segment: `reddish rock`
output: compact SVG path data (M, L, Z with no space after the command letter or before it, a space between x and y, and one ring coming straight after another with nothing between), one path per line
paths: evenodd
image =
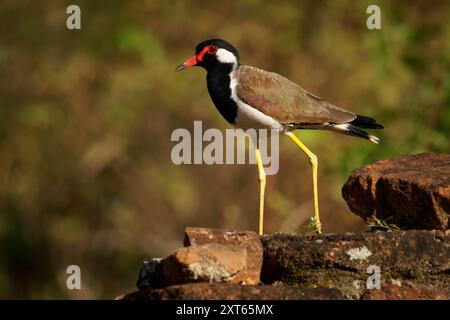
M445 291L433 288L417 288L412 286L404 285L400 286L396 285L388 285L378 289L368 290L362 297L363 300L448 300L450 297Z
M170 285L192 282L228 282L248 285L260 283L260 276L263 254L262 244L257 233L250 231L229 231L204 228L192 228L188 227L185 232L184 248L179 249L173 254L165 258L155 258L144 261L141 267L137 284L138 289L155 288L160 288Z
M186 227L185 233L184 246L199 245L214 243L228 245L238 246L247 250L247 269L241 274L245 284L258 284L260 281L260 275L263 257L263 248L259 237L254 231L229 231L216 229Z
M175 253L163 260L162 264L164 276L168 284L180 284L192 282L221 282L242 283L247 280L245 272L247 268L247 253L246 249L238 246L217 244L216 243L201 245L195 245L178 249Z
M262 286L264 285L252 285L244 286L236 284L224 283L190 283L192 284L176 285L160 289L148 289L126 295L121 299L128 300L166 300L170 299L191 300L327 300L344 299L344 297L338 289L332 288L298 288L290 286L280 285Z
M354 170L342 189L342 194L352 212L362 217L367 224L375 224L377 219L397 226L402 229L430 229L445 230L449 227L450 205L450 154L423 153L422 154L401 156L379 162Z

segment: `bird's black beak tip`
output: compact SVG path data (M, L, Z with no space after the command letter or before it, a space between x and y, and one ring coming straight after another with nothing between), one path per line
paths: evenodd
M187 67L183 64L180 65L176 67L175 72L178 72L183 70Z

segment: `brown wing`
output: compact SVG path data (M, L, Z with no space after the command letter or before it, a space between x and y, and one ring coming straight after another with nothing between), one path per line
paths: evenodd
M283 124L302 125L310 125L328 123L346 123L351 121L356 118L355 114L335 106L308 92L286 78L274 73L248 66L240 66L234 74L238 81L236 92L237 96L245 103L272 117Z

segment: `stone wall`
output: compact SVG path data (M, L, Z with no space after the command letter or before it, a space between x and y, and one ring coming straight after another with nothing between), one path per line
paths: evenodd
M450 155L426 153L412 156L403 156L383 161L355 170L343 188L343 195L352 212L362 217L369 226L370 231L354 233L314 235L290 234L279 234L259 236L251 231L231 231L202 228L186 228L184 246L165 258L144 260L137 283L138 291L119 297L123 299L390 299L450 299L450 236L448 229L450 210Z

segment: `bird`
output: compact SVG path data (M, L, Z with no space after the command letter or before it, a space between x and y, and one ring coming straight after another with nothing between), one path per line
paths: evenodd
M287 135L303 152L308 158L311 166L312 178L314 213L313 221L316 232L320 234L322 230L319 212L317 172L318 168L318 158L300 139L293 131L299 129L310 129L329 130L342 134L363 138L378 144L379 138L369 134L362 129L383 129L383 126L371 117L359 115L336 106L309 92L290 80L276 73L263 70L252 66L241 65L239 52L233 45L222 39L208 39L198 44L195 48L195 54L174 70L178 72L194 66L205 68L207 73L206 79L208 92L216 108L226 121L236 128L246 129L253 128L264 128L273 130L277 133ZM254 150L258 169L259 191L259 215L258 234L263 235L264 203L266 176L260 152L257 141Z

